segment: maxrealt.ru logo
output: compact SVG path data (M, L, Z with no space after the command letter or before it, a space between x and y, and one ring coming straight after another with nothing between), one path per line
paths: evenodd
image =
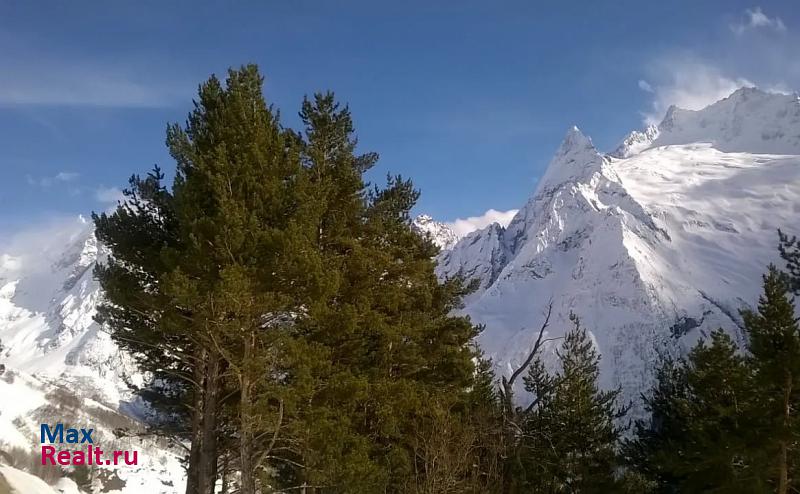
M47 424L41 424L40 440L42 445L41 457L43 465L121 465L120 459L127 465L138 465L138 451L113 450L106 452L94 444L94 439L92 435L95 429L85 429L65 428L63 424L58 423L53 427ZM85 449L72 449L63 446L59 448L54 445L86 445Z

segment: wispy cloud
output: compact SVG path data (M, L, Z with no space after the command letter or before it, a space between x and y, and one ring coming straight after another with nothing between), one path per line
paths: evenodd
M73 172L61 171L54 175L50 176L39 177L37 178L30 175L25 176L29 185L45 188L48 188L57 184L61 184L73 181L79 177L79 173Z
M752 9L746 9L740 21L730 25L731 30L738 35L742 35L747 32L752 30L761 29L771 30L777 32L785 32L787 29L784 23L780 17L770 17L765 14L759 6Z
M173 104L186 94L186 87L174 79L174 68L164 70L164 61L157 62L141 56L129 56L123 61L70 52L58 54L58 48L36 46L36 40L13 34L7 31L0 31L0 45L4 46L0 53L0 106L81 106L104 107L164 107Z
M12 270L16 271L23 269L30 273L49 270L52 262L58 260L63 254L64 246L73 242L82 236L90 226L88 218L78 215L49 214L26 222L25 226L3 234L0 238L0 269Z
M473 231L484 228L489 225L496 222L503 226L507 226L519 210L515 209L504 211L498 211L494 209L490 209L481 215L465 218L459 218L452 222L448 222L448 226L458 235L463 236Z
M152 85L129 78L123 73L96 67L64 67L54 66L42 67L18 66L10 69L6 64L0 63L0 105L10 106L15 105L122 107L160 107L167 106L174 100L175 92L158 85Z
M735 23L730 23L730 17L720 17L721 30L711 31L717 34L702 44L682 47L672 47L667 51L655 54L643 67L644 77L638 81L639 88L647 94L648 106L641 114L646 125L659 123L670 105L686 109L700 109L725 97L740 87L756 86L769 91L789 93L800 88L800 62L797 57L797 46L800 41L800 36L789 28L779 16L766 14L761 7L756 6L742 12Z
M100 203L109 206L116 206L118 202L122 201L124 197L122 190L117 187L110 187L100 186L95 191L95 199Z
M687 57L674 56L658 60L648 69L651 74L652 82L640 81L639 88L653 95L651 108L643 113L644 123L648 125L659 123L669 106L674 105L684 109L698 110L727 96L740 87L753 86L754 83L745 78L728 76L718 68L703 61Z

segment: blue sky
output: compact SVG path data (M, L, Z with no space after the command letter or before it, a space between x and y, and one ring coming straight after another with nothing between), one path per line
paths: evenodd
M382 158L370 177L379 180L389 171L412 177L423 194L416 210L449 221L517 208L527 199L568 127L576 123L603 150L611 150L626 133L660 117L669 104L698 108L747 83L786 92L800 88L800 11L794 2L644 2L640 1L532 2L446 1L228 2L49 2L0 0L0 236L49 219L106 209L133 172L144 172L156 163L169 170L173 165L163 145L166 123L184 120L199 81L228 67L255 61L266 76L266 97L281 110L285 124L296 127L299 104L305 94L330 89L351 106L363 151L376 150Z

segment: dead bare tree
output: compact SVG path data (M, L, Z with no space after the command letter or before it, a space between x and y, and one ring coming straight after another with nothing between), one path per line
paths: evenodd
M514 401L513 387L516 381L531 364L542 348L544 344L557 338L544 339L545 331L549 325L553 307L552 297L548 302L544 315L544 320L538 331L537 337L532 348L523 362L508 378L501 376L499 395L501 408L503 432L502 436L504 456L503 461L503 484L502 493L507 494L512 491L512 471L515 461L519 461L519 443L522 436L522 422L526 414L535 406L537 398L534 396L534 402L524 409L516 405Z

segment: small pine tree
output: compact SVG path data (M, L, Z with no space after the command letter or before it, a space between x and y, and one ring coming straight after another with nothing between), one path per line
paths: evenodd
M657 492L692 492L753 493L768 492L764 479L753 424L755 414L756 392L747 359L741 355L729 335L720 329L711 333L710 346L701 340L683 361L666 360L658 371L656 387L646 401L651 417L636 422L636 438L625 443L625 456L636 470L655 483Z
M472 470L468 487L465 492L476 493L498 493L503 485L502 480L504 460L506 456L506 444L504 440L501 403L499 397L496 378L491 360L479 357L474 382L467 398L466 419L470 425L474 435L474 440L472 446Z
M634 437L623 441L622 451L627 465L634 471L653 483L655 492L664 493L678 492L678 485L683 481L685 474L678 471L667 457L680 450L679 443L688 437L687 430L689 415L685 405L688 401L687 363L683 360L677 360L663 355L655 373L655 385L648 395L643 397L644 407L648 415L646 419L639 419L634 422Z
M750 339L751 364L754 371L755 386L759 393L758 422L758 435L762 440L761 449L768 457L768 470L779 494L783 494L800 485L800 480L793 475L800 450L800 417L798 413L800 406L800 329L794 311L794 302L789 293L789 287L784 276L774 266L770 266L768 273L763 278L763 294L759 300L757 311L743 310L742 315Z
M622 430L616 423L627 412L627 408L617 405L620 389L605 391L600 389L598 383L600 357L586 331L580 324L578 317L572 314L573 329L568 332L558 353L561 369L557 376L549 377L541 363L537 361L532 364L526 383L528 390L534 393L534 406L527 408L525 428L526 465L537 465L535 472L526 481L532 490L547 492L611 492L619 487L615 474L618 464L616 449Z
M513 479L514 490L538 489L548 486L552 489L554 485L553 474L556 465L553 461L553 442L556 426L553 406L559 378L550 374L539 356L536 356L529 366L527 375L523 379L525 389L528 393L532 403L521 409L519 414L522 418L523 435L518 448L510 453L511 465L509 472Z
M780 254L786 263L786 267L789 279L789 288L793 291L795 295L800 295L800 240L795 236L790 236L779 230L779 248Z

